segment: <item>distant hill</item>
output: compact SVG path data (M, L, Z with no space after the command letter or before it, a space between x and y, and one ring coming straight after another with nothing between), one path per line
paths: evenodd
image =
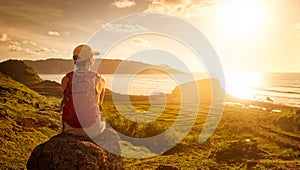
M25 64L26 64L29 66L30 66L40 74L64 74L72 70L73 70L74 65L72 60L58 59L49 59L45 60L38 60L34 61L30 60L24 60Z
M112 74L116 73L121 74L134 74L142 72L142 74L157 74L163 72L161 71L176 74L184 73L178 70L177 70L165 65L158 66L156 65L152 65L140 62L121 60L100 59L96 59L95 63L95 67L98 67L98 72L102 74ZM38 60L34 61L30 60L24 60L25 64L32 67L35 70L40 74L64 74L74 69L74 65L72 60L58 59L48 59L44 60Z
M53 81L46 80L42 80L39 76L37 72L31 67L25 64L24 61L16 60L9 60L1 63L0 64L0 73L2 73L25 85L43 95L50 96L54 96L60 98L61 96L61 89L60 84Z
M25 85L30 86L37 83L39 83L43 80L38 76L38 73L31 67L27 65L22 61L18 60L8 60L1 63L0 64L0 72L1 72L7 75Z

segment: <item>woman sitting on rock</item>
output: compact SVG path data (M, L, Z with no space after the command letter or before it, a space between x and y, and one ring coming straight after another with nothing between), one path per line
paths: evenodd
M78 45L73 51L73 58L75 66L75 71L70 72L66 74L63 78L61 82L62 88L62 92L64 97L63 102L63 108L62 121L63 127L62 131L67 133L71 133L75 135L84 136L88 136L92 138L96 137L103 132L106 127L106 125L104 121L99 107L102 103L104 98L105 88L105 79L98 74L94 72L90 71L90 69L94 64L94 55L99 55L100 53L91 49L88 45Z

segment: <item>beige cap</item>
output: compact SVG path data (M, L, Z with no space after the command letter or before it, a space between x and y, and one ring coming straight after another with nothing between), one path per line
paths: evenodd
M89 59L95 55L100 55L100 53L101 52L92 50L90 46L86 45L80 45L76 47L73 51L73 60L77 62L79 62Z

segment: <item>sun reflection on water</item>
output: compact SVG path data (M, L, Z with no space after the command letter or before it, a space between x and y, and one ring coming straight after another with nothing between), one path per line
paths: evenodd
M256 90L260 85L261 87L261 82L263 75L262 73L256 72L230 72L232 73L227 73L225 74L226 86L226 92L231 95L235 97L245 98L250 99L255 99L255 95L257 94L258 90Z

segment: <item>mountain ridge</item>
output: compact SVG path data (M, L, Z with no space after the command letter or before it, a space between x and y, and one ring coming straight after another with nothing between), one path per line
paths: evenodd
M95 67L98 66L98 72L102 74L154 74L169 73L176 74L180 74L185 73L181 71L165 65L155 65L147 64L142 62L125 60L115 59L95 59ZM38 60L23 60L25 64L31 67L35 70L40 74L64 74L74 69L74 65L73 60L66 59L50 58L52 59Z
M31 89L43 95L50 96L52 96L60 98L61 96L61 88L59 83L53 81L47 80L42 80L40 76L38 74L31 66L27 65L24 61L20 60L6 60L8 61L1 62L0 65L0 72L25 85Z

